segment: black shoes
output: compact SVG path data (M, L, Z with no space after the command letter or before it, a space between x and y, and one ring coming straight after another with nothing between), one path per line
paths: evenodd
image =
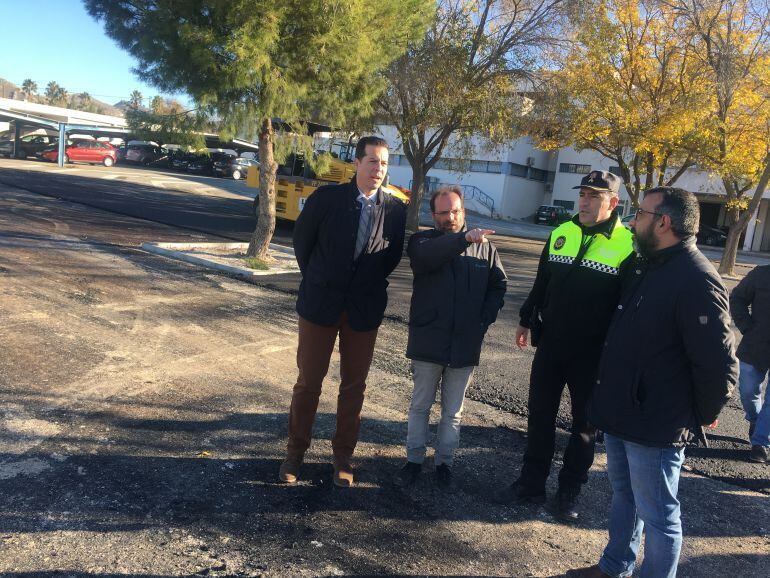
M407 461L405 465L398 471L394 478L394 484L399 487L406 487L415 483L421 473L422 465L417 463Z
M495 501L501 504L524 503L531 503L540 504L545 503L546 499L545 488L534 488L529 486L520 479L509 486L498 492L495 496Z
M445 464L438 464L435 469L436 482L439 488L444 491L449 492L453 491L455 486L454 485L452 473L450 467Z
M422 465L414 462L407 461L395 475L393 481L394 485L401 488L405 488L414 484L418 479L421 473ZM455 488L453 477L450 467L446 464L438 464L435 469L435 480L438 487L443 491L448 492L452 492Z
M751 462L760 463L766 463L770 462L770 449L766 446L756 445L752 445L752 448L749 454L748 458Z
M569 523L577 522L580 517L577 507L577 499L581 488L567 487L559 488L557 495L557 517L562 521Z

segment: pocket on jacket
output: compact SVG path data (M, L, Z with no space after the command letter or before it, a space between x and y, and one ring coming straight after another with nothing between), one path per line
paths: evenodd
M438 316L438 310L434 308L427 310L423 311L412 316L410 320L409 325L415 327L422 327L428 325L434 321Z
M390 237L382 236L384 237L379 237L372 240L367 252L371 254L382 252L388 249L390 245Z

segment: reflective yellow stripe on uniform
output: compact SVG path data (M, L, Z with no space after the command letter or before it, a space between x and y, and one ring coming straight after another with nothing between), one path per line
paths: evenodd
M588 268L611 275L618 275L620 265L632 252L632 233L617 221L609 238L600 233L595 235L581 261L579 266ZM583 230L571 220L555 229L551 235L549 250L549 262L569 264L573 263L579 252L583 241ZM617 220L617 216L611 217Z

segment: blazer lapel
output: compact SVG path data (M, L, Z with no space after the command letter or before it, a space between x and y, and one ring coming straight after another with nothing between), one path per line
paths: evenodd
M350 251L351 260L355 252L356 240L359 225L361 210L361 206L357 200L359 192L354 180L350 181L348 199L347 203L349 230L345 232L346 239L349 239Z

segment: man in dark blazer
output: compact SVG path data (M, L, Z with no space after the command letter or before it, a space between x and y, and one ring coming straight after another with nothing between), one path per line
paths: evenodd
M387 303L387 278L400 261L403 249L406 213L404 203L386 192L381 186L387 170L388 145L382 138L370 136L358 140L355 162L356 176L349 184L320 186L307 200L295 225L293 242L296 258L303 275L296 307L299 317L299 335L297 357L299 375L294 389L289 415L287 457L280 467L279 478L286 483L296 483L305 452L309 446L323 380L327 372L337 335L339 339L341 381L338 396L336 430L332 443L335 486L346 487L353 485L351 458L357 442L365 388L377 334Z

